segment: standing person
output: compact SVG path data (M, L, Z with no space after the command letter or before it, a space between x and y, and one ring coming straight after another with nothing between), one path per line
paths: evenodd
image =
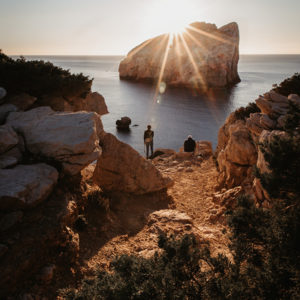
M153 153L153 141L154 133L151 129L151 125L149 125L148 124L147 129L144 133L144 143L146 146L146 157L148 160L149 156L149 146L151 149L151 156Z
M188 137L184 142L184 152L194 152L196 145L195 139L194 141L191 135L188 135Z

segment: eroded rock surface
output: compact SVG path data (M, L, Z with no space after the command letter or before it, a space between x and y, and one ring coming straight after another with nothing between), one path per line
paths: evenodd
M72 175L79 173L85 166L97 159L101 151L99 144L99 135L102 130L102 124L98 114L90 112L78 112L74 113L60 112L55 112L49 107L39 107L26 112L15 112L10 114L7 121L14 129L24 137L27 149L30 153L50 158L61 163L64 171L65 172Z
M94 182L100 186L104 191L114 193L119 192L133 194L144 194L154 192L165 189L172 185L172 180L167 177L164 177L155 167L152 163L146 160L136 151L130 146L120 141L108 132L101 137L102 154L99 158L97 164L93 177Z
M227 118L224 124L219 130L217 152L217 160L220 172L219 179L220 184L230 188L241 185L250 193L253 193L256 199L262 202L266 199L268 200L269 196L263 188L259 178L254 178L253 171L254 166L261 173L270 173L269 167L260 148L260 145L268 145L277 137L283 139L288 136L285 128L285 124L291 116L289 112L291 108L290 104L296 105L300 105L300 96L292 94L287 97L279 94L272 90L257 98L256 104L261 112L249 113L245 113L241 118L240 113L234 112Z
M32 165L19 165L11 169L4 169L0 170L0 207L1 209L10 211L28 206L34 206L47 198L53 189L58 179L58 173L56 169L46 164L36 164Z
M188 27L181 37L173 37L167 34L156 37L145 42L131 50L128 54L121 62L119 68L119 74L121 79L129 79L137 81L152 81L156 82L159 78L163 64L165 66L162 79L167 85L191 87L205 90L209 87L225 87L239 82L240 80L237 70L237 66L239 58L239 34L238 25L234 22L218 28L213 24L209 24L202 22L195 22Z

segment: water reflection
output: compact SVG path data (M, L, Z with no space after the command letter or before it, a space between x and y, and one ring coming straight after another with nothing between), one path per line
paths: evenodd
M120 81L118 85L118 91L119 97L112 99L113 103L108 102L110 112L110 106L116 106L117 110L113 111L110 115L104 116L103 119L107 131L114 132L112 120L118 119L121 115L126 115L131 118L133 124L138 124L138 127L131 127L132 132L128 135L123 133L115 132L119 139L130 144L139 151L143 153L143 132L150 123L155 134L154 139L154 147L179 149L187 135L191 134L198 140L209 140L216 144L218 129L224 121L229 112L231 106L232 96L232 89L225 89L211 90L205 95L196 93L187 89L166 87L165 92L154 99L155 87L145 83L137 83L125 81Z

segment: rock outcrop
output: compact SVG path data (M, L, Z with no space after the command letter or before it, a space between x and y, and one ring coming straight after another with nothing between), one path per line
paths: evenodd
M11 125L15 130L24 137L27 150L32 154L49 158L61 163L64 171L71 175L77 174L87 165L97 159L100 153L99 140L99 135L102 130L102 123L97 113L87 112L68 113L62 112L55 112L49 107L40 107L24 112L14 112L10 114L7 120L7 124Z
M16 133L12 128L12 127L6 124L1 126L0 127L0 154L2 154L6 152L15 146L18 142L18 137Z
M123 117L119 120L116 121L117 129L120 130L124 130L128 131L129 129L129 127L131 123L131 119L129 117L125 116L126 117Z
M213 24L209 24L202 22L196 22L189 25L186 30L182 35L173 36L169 34L162 35L148 40L131 50L128 54L121 62L119 66L119 74L121 79L126 79L138 81L150 81L154 82L158 81L163 68L162 81L168 85L195 88L205 91L208 87L223 87L232 85L240 81L237 68L239 57L239 32L237 23L230 23L222 27L218 28Z
M46 164L36 164L34 165L19 165L12 169L4 169L0 170L0 209L5 210L14 210L26 207L27 206L34 206L47 198L53 189L53 188L57 182L58 177L58 173L56 169Z
M93 177L94 183L98 184L105 192L114 193L144 194L162 190L172 185L172 180L167 177L163 177L162 175L151 162L146 160L136 151L130 146L120 141L111 134L108 133L101 136L102 155L99 157Z
M287 137L285 125L290 118L291 105L297 105L300 109L300 96L292 94L287 97L277 93L273 89L258 98L255 102L257 107L258 112L250 113L254 105L250 106L242 111L238 110L230 114L225 123L219 130L217 152L216 150L218 164L220 173L219 178L220 185L229 188L241 185L246 191L254 196L257 200L265 205L264 200L270 200L268 193L263 188L259 179L254 177L252 168L256 167L260 173L269 173L270 171L268 164L265 160L259 145L265 144L269 144L277 138L283 139ZM297 129L300 125L300 121L298 119L298 127L295 123ZM297 122L295 118L292 122Z
M103 96L96 92L90 92L84 97L76 96L78 97L68 97L64 96L46 95L41 97L37 102L35 106L50 106L53 110L58 111L69 111L73 112L82 111L97 112L100 116L108 113L107 107Z

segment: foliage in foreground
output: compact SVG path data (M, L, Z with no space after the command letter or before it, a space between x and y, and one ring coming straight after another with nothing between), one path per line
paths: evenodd
M300 95L300 75L299 73L295 73L292 77L286 79L278 85L275 85L273 89L276 92L285 96L287 96L290 94L296 94Z
M41 60L30 61L26 61L24 57L15 60L3 54L0 49L0 86L5 88L9 95L17 94L24 92L37 97L47 94L61 96L83 96L90 91L92 80L82 74L71 74L69 70L65 70L56 66L49 62L45 62Z
M244 120L249 117L251 113L261 112L260 111L260 110L256 104L257 103L251 102L245 107L240 107L239 109L235 110L234 114L236 119Z
M230 261L223 255L212 257L206 244L198 244L194 236L186 235L180 238L160 236L159 245L162 251L151 258L147 259L135 256L122 256L115 259L111 264L111 271L99 270L95 278L85 279L80 290L64 290L61 295L68 299L233 299L300 299L300 175L300 151L298 107L289 112L284 125L287 134L280 138L276 138L271 141L260 146L270 171L266 174L256 174L271 197L272 207L268 209L258 207L248 198L243 196L238 199L237 206L234 211L228 212L228 223L231 233L231 242L229 246L234 258Z

